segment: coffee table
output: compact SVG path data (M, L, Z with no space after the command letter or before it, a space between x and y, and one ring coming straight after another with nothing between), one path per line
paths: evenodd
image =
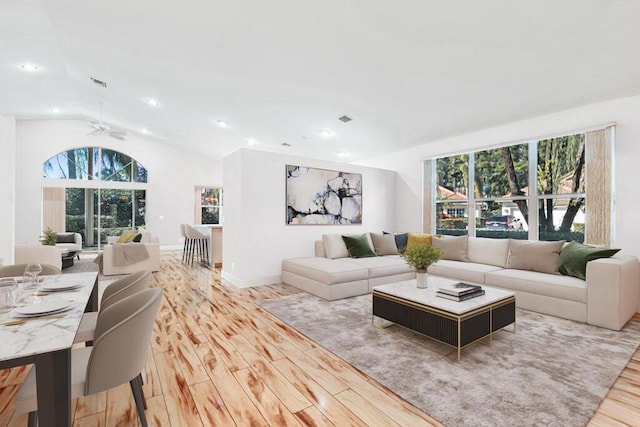
M460 281L429 275L427 289L418 289L415 280L411 280L373 287L373 312L372 321L375 326L375 316L424 335L454 348L447 356L457 353L457 361L460 361L461 349L487 338L490 345L492 336L512 323L515 334L515 297L514 293L481 285L486 295L459 302L437 297L436 292L441 284L448 283L452 284Z

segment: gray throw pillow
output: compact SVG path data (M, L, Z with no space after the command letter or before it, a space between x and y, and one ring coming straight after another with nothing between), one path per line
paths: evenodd
M379 256L388 255L394 255L398 254L398 249L396 245L396 240L394 235L390 234L369 233L372 240L376 254Z
M509 252L506 269L516 269L534 271L555 274L559 274L559 267L560 253L566 241L548 242L509 239Z

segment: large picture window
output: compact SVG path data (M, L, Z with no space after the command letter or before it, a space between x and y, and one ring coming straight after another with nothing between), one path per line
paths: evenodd
M581 133L434 159L435 163L435 227L437 233L455 235L468 234L480 237L551 240L575 240L581 242L585 241L586 175L585 148L585 134Z
M146 197L147 169L133 158L121 152L99 147L83 147L63 151L47 160L43 165L44 188L43 195L43 227L49 227L58 232L77 232L82 235L85 248L99 248L108 236L120 235L124 230L133 229L145 226L146 210Z

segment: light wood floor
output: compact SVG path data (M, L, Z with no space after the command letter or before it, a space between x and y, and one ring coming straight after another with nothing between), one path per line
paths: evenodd
M283 285L271 285L241 290L220 281L219 271L199 266L191 267L180 263L180 252L162 252L162 270L154 275L152 286L162 287L166 293L156 323L145 378L145 391L149 408L146 413L150 426L284 426L288 425L385 426L442 425L365 375L259 308L253 301L293 293L296 289ZM640 425L640 351L637 351L610 391L590 423L594 426ZM113 390L77 400L74 404L74 426L125 426L138 424L129 385L124 385ZM0 426L26 426L26 414L14 414L12 399L26 372L25 367L0 371ZM634 319L640 322L640 313Z

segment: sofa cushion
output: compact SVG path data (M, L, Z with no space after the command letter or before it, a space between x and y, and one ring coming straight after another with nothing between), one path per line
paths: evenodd
M572 276L586 281L586 270L587 262L595 259L611 257L621 250L615 249L599 248L572 241L563 248L560 254L560 261L559 272L564 275Z
M573 277L521 270L505 269L486 273L485 278L485 284L489 286L494 286L515 291L521 291L566 300L584 303L587 301L587 286L585 281Z
M286 271L330 285L340 283L361 280L366 280L368 277L368 271L366 267L353 262L350 258L334 260L328 258L312 257L300 258L283 260L282 265L282 270Z
M404 259L397 255L388 255L388 256L364 258L352 259L348 261L357 265L365 267L368 269L368 277L370 278L383 277L414 272L414 269L407 265Z
M494 266L476 263L448 260L440 260L428 268L428 273L464 281L469 281L481 284L485 283L485 274L489 272L501 270Z
M558 274L559 262L559 255L565 241L550 242L540 241L533 241L509 239L509 253L506 268L533 271L544 273Z
M408 248L414 245L421 244L426 244L431 245L432 243L432 236L434 235L428 234L427 234L408 233L407 245L405 246Z
M349 253L342 237L340 234L325 234L321 236L325 247L325 251L327 258L332 259L349 257Z
M343 235L342 238L347 248L349 255L353 258L375 257L376 255L372 247L369 242L369 238L368 234L363 234L359 235Z
M396 240L394 235L388 234L369 233L372 240L376 254L379 256L388 255L398 255L398 248L396 244Z
M461 261L468 262L467 251L467 247L468 235L463 236L432 236L432 245L442 251L443 255L442 259L447 260Z
M467 257L470 262L496 266L505 268L509 251L509 239L481 238L469 238L467 245Z

